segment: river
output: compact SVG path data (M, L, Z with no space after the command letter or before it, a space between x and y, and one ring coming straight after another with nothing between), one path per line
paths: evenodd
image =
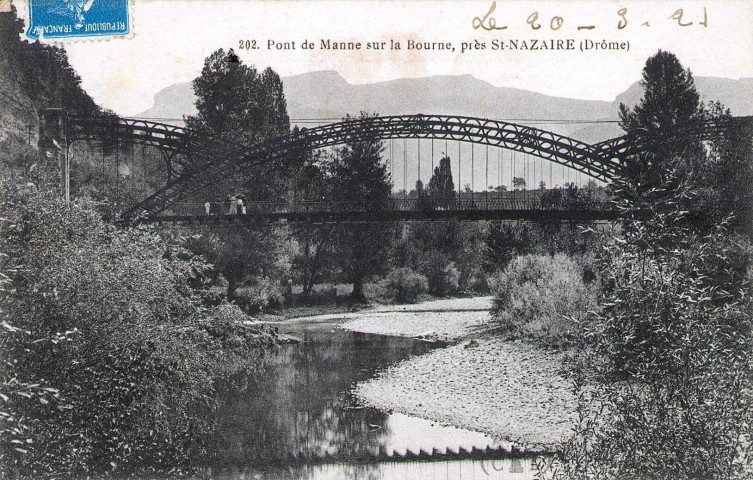
M352 332L340 329L341 320L323 317L323 322L313 317L310 321L284 323L280 331L302 338L302 343L283 345L272 355L247 392L227 399L220 413L220 438L213 447L217 460L211 471L211 477L230 480L254 478L283 479L301 478L314 479L364 478L375 479L435 478L440 479L468 478L525 479L534 478L535 462L530 458L460 460L394 461L406 454L428 452L453 454L461 449L503 449L508 452L512 446L482 433L441 425L427 420L365 407L349 392L356 383L369 379L383 369L399 361L444 345L408 338ZM343 457L360 461L342 461Z

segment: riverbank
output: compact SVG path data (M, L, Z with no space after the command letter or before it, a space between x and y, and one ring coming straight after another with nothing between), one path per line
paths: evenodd
M457 298L434 300L416 304L375 307L361 312L342 325L343 329L365 333L409 337L446 341L453 341L470 335L479 327L488 323L492 297L475 297L471 298Z
M465 317L448 317L443 320L440 316L425 324L427 328L422 330L418 328L419 322L414 324L393 320L392 313L431 313L466 312L487 313L491 307L492 296L479 297L435 298L418 303L400 304L378 303L350 303L346 301L285 307L275 311L259 313L251 316L255 321L284 324L289 323L330 321L336 319L347 321L359 319L354 324L344 323L343 328L358 332L411 337L419 337L429 329L445 323L447 327L457 331L455 334L449 335L447 339L459 338L467 334L467 330L458 331L457 326ZM473 322L465 322L470 326L485 322L485 317L473 314ZM359 321L367 317L368 321Z
M401 311L360 313L359 318L345 322L342 328L361 332L459 341L455 345L411 358L389 368L371 380L356 386L355 393L364 403L381 409L421 417L445 424L483 432L534 450L553 450L568 435L575 419L574 412L575 399L571 391L571 383L563 375L563 354L537 348L522 342L508 342L484 332L484 326L489 320L488 309L479 308L490 304L491 296L474 299L448 299L413 305Z

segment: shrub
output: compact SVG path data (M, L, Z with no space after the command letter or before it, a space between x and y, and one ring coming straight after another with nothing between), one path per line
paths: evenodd
M474 295L486 295L490 292L489 279L486 273L480 268L476 268L471 274L470 276L466 277L463 282L462 273L459 282L459 287L463 293Z
M385 279L386 286L392 293L395 299L402 302L414 302L418 299L419 295L426 293L428 290L428 281L426 277L408 268L399 268L390 272Z
M236 303L245 311L249 313L256 313L261 311L268 307L276 308L282 305L284 301L284 294L283 289L278 283L267 277L258 277L249 284L236 290L235 297Z
M209 307L221 305L219 304L226 300L226 293L227 287L217 286L213 285L198 292L200 296L202 305Z
M575 436L566 444L563 453L566 461L562 478L612 478L693 479L748 478L751 471L750 441L753 416L751 352L753 345L751 334L750 263L750 244L728 236L722 231L702 237L678 232L678 217L659 212L652 221L664 222L657 237L641 225L610 247L605 271L610 272L608 296L603 313L585 326L582 338L591 340L580 346L584 354L576 365L580 384L579 417Z
M490 283L495 296L492 313L496 324L500 331L510 336L528 338L549 346L565 345L569 342L574 331L574 321L582 320L596 306L597 292L595 281L588 284L584 281L584 263L564 254L548 255L529 254L514 258L507 267L493 276Z
M0 459L7 474L31 478L93 476L108 472L123 474L187 468L200 459L213 428L212 413L218 386L237 368L254 367L268 337L243 329L238 311L224 305L212 310L200 309L188 283L198 263L165 255L168 247L160 237L145 229L117 229L105 223L88 202L79 200L67 210L54 192L29 183L20 188L17 180L4 182L0 216L5 219L0 234L0 250L9 254L0 258L0 269L10 273L12 287L0 292L5 302L3 316L13 321L29 340L0 343L0 353L11 365L18 384L41 384L50 395L12 396L12 402L4 406L13 418L24 418L25 426L23 448L4 436L0 442Z
M579 361L574 363L579 397L575 436L563 446L562 479L650 478L655 479L692 478L696 479L751 478L753 463L750 446L753 422L753 367L751 363L753 307L750 294L753 255L750 240L733 234L726 219L708 218L698 223L693 207L698 190L674 171L667 171L669 188L648 189L639 197L632 186L618 181L615 186L623 211L640 208L646 213L638 219L625 219L621 234L609 245L602 257L605 292L604 308L582 329Z
M455 293L459 290L459 283L460 273L453 262L449 261L444 255L436 254L429 258L426 264L422 270L428 281L429 292L438 296L443 296Z

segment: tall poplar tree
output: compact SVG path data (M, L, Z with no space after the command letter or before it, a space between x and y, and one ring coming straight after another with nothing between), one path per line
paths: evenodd
M431 199L434 206L445 208L449 208L455 201L455 188L452 176L450 159L447 155L440 159L439 166L435 167L431 178L428 185L428 195Z
M632 110L624 104L620 105L620 125L633 140L641 143L642 151L628 160L625 177L636 194L641 195L653 188L669 186L671 172L687 173L703 161L705 154L699 134L706 117L690 70L684 69L674 54L660 50L648 59L644 67L640 84L644 90L644 97Z

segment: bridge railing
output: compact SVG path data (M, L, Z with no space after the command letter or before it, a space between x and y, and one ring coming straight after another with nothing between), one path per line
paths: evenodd
M537 199L485 198L482 193L478 198L446 199L433 199L429 197L411 198L395 198L379 203L363 201L344 202L322 201L278 202L246 202L243 206L230 202L182 203L173 205L170 214L182 216L223 215L271 215L319 213L359 213L395 211L409 212L424 211L480 211L523 210L558 211L578 209L598 210L606 210L610 208L608 202L600 201L589 201L588 205L575 205L566 201L548 204L543 204Z

